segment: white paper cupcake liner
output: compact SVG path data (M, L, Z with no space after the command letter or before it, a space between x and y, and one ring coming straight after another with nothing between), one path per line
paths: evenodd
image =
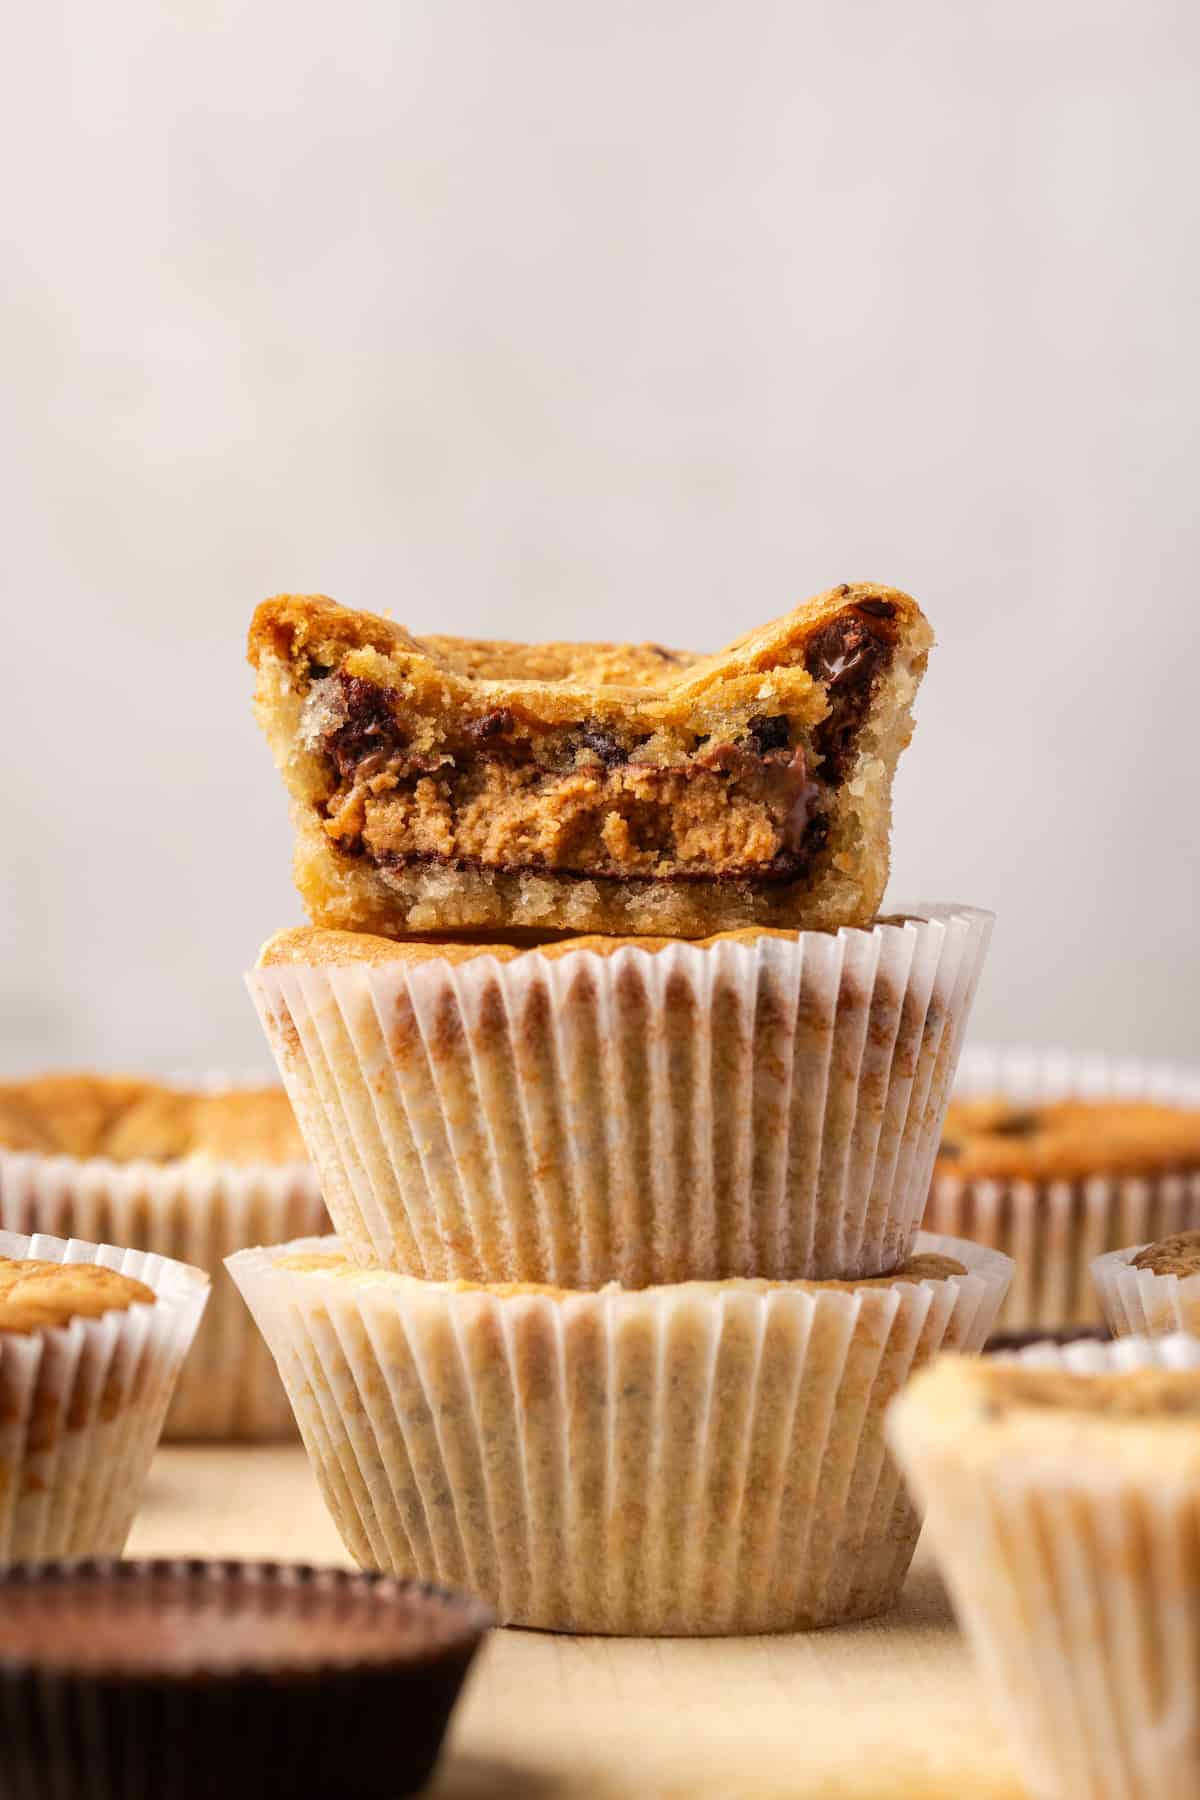
M911 907L904 923L743 943L525 956L504 965L485 955L468 962L261 968L247 978L339 1230L355 1259L427 1278L547 1282L576 1289L735 1277L846 1279L885 1272L905 1259L920 1219L954 1066L990 931L991 916L965 907Z
M895 1601L920 1527L883 1445L883 1410L910 1373L946 1343L973 1350L985 1341L1012 1271L1007 1259L973 1246L922 1237L917 1249L957 1257L966 1275L851 1290L733 1282L591 1293L471 1289L364 1271L302 1273L281 1267L286 1257L339 1250L334 1238L235 1255L228 1264L276 1357L321 1487L349 1550L362 1565L464 1587L482 1596L503 1622L581 1633L700 1634L794 1630L873 1615Z
M1180 1277L1131 1267L1133 1259L1144 1249L1180 1228L1172 1226L1145 1242L1099 1257L1090 1268L1103 1319L1118 1338L1134 1336L1160 1337L1181 1332L1200 1338L1200 1274Z
M271 1360L222 1264L237 1249L319 1231L328 1224L315 1171L308 1163L240 1166L197 1158L162 1164L0 1150L0 1229L119 1244L206 1269L212 1277L211 1299L193 1349L180 1377L163 1434L170 1439L270 1440L295 1436L293 1416Z
M1081 1374L1107 1374L1153 1368L1183 1370L1200 1369L1200 1339L1177 1331L1170 1335L1156 1338L1132 1336L1107 1343L1091 1340L1080 1340L1065 1344L1048 1341L1028 1345L1018 1350L993 1352L992 1361L1011 1362Z
M1200 1169L1135 1177L1099 1173L1087 1180L1026 1181L966 1180L943 1168L935 1174L924 1215L925 1229L964 1236L999 1249L1013 1258L1017 1271L999 1323L1003 1330L1048 1330L1101 1322L1101 1313L1088 1273L1096 1257L1137 1240L1150 1242L1200 1225ZM964 1051L954 1084L955 1098L998 1095L1020 1104L1034 1105L1061 1098L1153 1099L1169 1104L1200 1106L1200 1071L1141 1062L1051 1051L996 1051L970 1046Z
M1035 1800L1192 1800L1200 1790L1200 1462L1185 1455L1172 1468L1094 1452L1088 1459L1057 1445L1036 1453L1029 1447L986 1461L965 1451L916 1390L892 1408L887 1435L926 1514L926 1527L998 1717L1006 1727L1020 1772ZM1183 1335L1159 1340L1033 1346L1013 1360L1087 1375L1161 1367L1194 1371L1200 1383L1200 1343Z
M141 1281L154 1290L158 1301L28 1334L0 1333L0 1563L86 1555L119 1555L127 1537L180 1367L193 1339L210 1289L206 1273L159 1256L49 1236L0 1231L0 1257L100 1264Z

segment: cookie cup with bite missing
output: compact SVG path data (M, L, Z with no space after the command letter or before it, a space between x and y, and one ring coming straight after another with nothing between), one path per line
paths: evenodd
M210 1285L205 1272L153 1255L92 1244L0 1231L0 1563L89 1555L119 1555L128 1534L179 1371L197 1330Z
M247 649L257 673L256 710L287 788L296 830L295 881L316 925L400 937L431 932L524 929L696 938L748 925L830 929L873 919L888 879L892 776L913 729L912 708L933 636L915 600L893 589L843 584L706 657L653 644L528 644L416 636L390 619L347 609L320 595L281 595L256 609Z
M966 1021L989 936L992 916L969 907L925 905L867 928L826 932L734 931L702 943L600 937L540 943L406 940L302 929L277 934L248 982L347 1251L357 1261L439 1281L542 1282L573 1289L735 1278L858 1279L896 1270L912 1248Z
M1017 1271L1000 1323L1009 1331L1052 1330L1101 1322L1101 1312L1088 1270L1096 1258L1131 1243L1143 1243L1200 1225L1200 1071L1050 1051L994 1051L970 1046L961 1059L924 1217L926 1229L970 1237L1012 1255Z
M941 1358L898 1399L889 1415L888 1438L927 1518L928 1535L1031 1794L1042 1800L1186 1800L1200 1791L1200 1365L1195 1339L1035 1347L1014 1358Z
M876 1615L896 1601L920 1526L883 1443L883 1412L908 1377L944 1346L977 1350L989 1333L1012 1270L1006 1258L964 1243L921 1237L913 1261L890 1277L856 1284L738 1281L582 1292L549 1287L430 1282L357 1266L333 1239L236 1254L228 1264L277 1360L323 1493L347 1546L361 1565L465 1587L482 1596L502 1622L570 1632L689 1635L791 1631Z
M0 1229L114 1243L206 1269L212 1278L211 1298L193 1350L179 1377L164 1433L171 1439L270 1440L294 1436L292 1414L269 1357L224 1269L224 1258L239 1248L328 1228L317 1176L307 1156L286 1096L276 1085L233 1085L219 1078L193 1088L141 1078L76 1072L46 1075L0 1084Z

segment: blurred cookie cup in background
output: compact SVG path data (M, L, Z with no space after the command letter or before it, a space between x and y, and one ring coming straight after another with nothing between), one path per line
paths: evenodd
M1115 1337L1145 1336L1160 1337L1181 1331L1200 1338L1200 1229L1175 1234L1157 1243L1136 1246L1098 1258L1092 1266L1092 1277L1105 1320Z
M108 1246L0 1231L0 1563L89 1555L119 1555L129 1531L180 1369L194 1338L210 1287L205 1272L153 1255Z
M1000 1322L1004 1331L1050 1330L1102 1322L1101 1308L1089 1274L1092 1263L1102 1254L1200 1226L1200 1071L1050 1051L995 1051L968 1046L961 1058L924 1217L925 1229L970 1237L1013 1256L1017 1272Z
M595 937L548 942L391 939L308 928L278 933L247 980L347 1252L358 1261L437 1281L542 1282L574 1289L736 1278L845 1279L888 1274L909 1256L925 1199L946 1101L991 927L991 915L966 906L913 906L868 928L798 932L750 929L699 942Z
M213 1278L210 1303L193 1352L181 1375L165 1428L167 1438L266 1440L294 1435L291 1413L272 1364L222 1266L233 1250L323 1229L327 1222L318 1182L284 1093L274 1085L235 1084L216 1076L194 1087L80 1072L48 1075L0 1084L0 1228L122 1245L204 1268Z
M998 1715L1006 1725L1021 1772L1036 1800L1190 1800L1200 1788L1200 1344L1187 1336L1153 1342L1037 1346L1018 1357L941 1358L900 1396L889 1415L888 1438L926 1516L926 1529Z
M277 1360L324 1496L347 1546L361 1565L461 1586L482 1596L501 1622L569 1632L692 1635L793 1631L877 1614L895 1603L920 1526L883 1443L884 1410L912 1373L946 1345L976 1351L988 1336L1012 1271L1006 1258L975 1246L921 1236L911 1261L892 1276L859 1283L696 1282L634 1291L425 1281L355 1265L336 1240L318 1239L235 1255L228 1265Z

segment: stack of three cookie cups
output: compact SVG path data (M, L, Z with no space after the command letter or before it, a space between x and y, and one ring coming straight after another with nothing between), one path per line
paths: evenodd
M944 1110L992 921L972 908L921 906L864 930L738 935L705 943L560 945L526 952L408 944L380 954L328 942L302 960L265 958L249 982L340 1235L233 1255L227 1263L275 1356L325 1497L358 1562L475 1590L504 1622L566 1631L691 1634L792 1630L874 1615L896 1600L919 1526L883 1443L883 1412L912 1371L945 1347L981 1348L1007 1290L1012 1265L999 1253L917 1233Z

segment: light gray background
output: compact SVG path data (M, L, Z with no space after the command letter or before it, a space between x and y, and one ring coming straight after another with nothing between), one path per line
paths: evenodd
M706 649L840 579L889 580L921 598L940 637L897 788L893 894L991 904L1000 919L974 1036L1196 1058L1197 307L1200 296L1200 8L1158 0L905 0L905 4L535 0L381 0L332 8L280 0L67 0L20 9L0 69L3 589L0 1055L9 1067L77 1060L161 1069L265 1061L239 975L271 928L297 918L282 790L251 719L243 633L255 600L281 588L320 589L427 629L518 636L646 636Z

